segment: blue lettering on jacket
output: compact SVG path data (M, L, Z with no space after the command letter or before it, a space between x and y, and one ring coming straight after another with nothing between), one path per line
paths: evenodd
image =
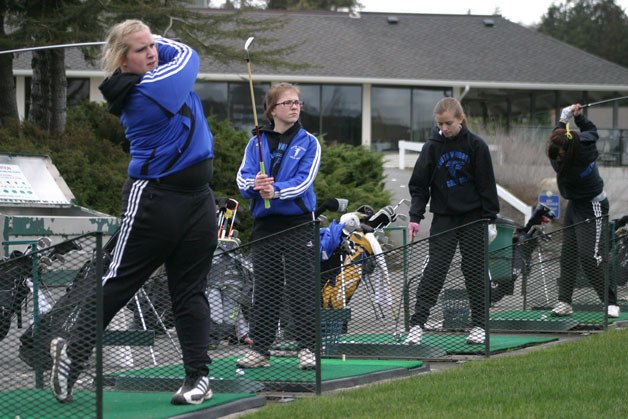
M592 161L585 169L585 170L580 173L580 177L583 178L584 178L590 175L594 169L596 164L595 161Z
M468 177L459 174L462 168L470 162L470 156L462 151L451 151L443 154L438 161L437 167L439 170L442 166L446 167L450 178L446 183L447 187L453 187L457 185L461 185L469 182Z

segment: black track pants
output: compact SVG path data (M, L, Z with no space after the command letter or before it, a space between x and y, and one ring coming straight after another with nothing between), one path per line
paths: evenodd
M604 276L608 256L605 252L603 229L608 229L608 222L607 217L609 209L609 202L607 198L599 202L582 202L568 201L565 217L565 227L575 226L564 230L560 262L561 273L558 281L559 291L558 300L571 305L578 272L580 266L602 303L605 301ZM618 300L612 286L609 290L609 304L616 305Z
M410 320L410 324L424 326L429 316L431 308L435 305L444 283L457 247L459 244L462 261L461 268L469 299L473 326L485 327L485 300L484 296L488 282L483 279L488 277L487 268L484 263L483 244L484 236L483 223L477 222L464 227L449 231L458 226L464 225L467 220L463 217L445 217L435 215L431 227L429 243L429 259L421 280L417 288L416 297L415 311Z
M169 187L152 181L140 180L127 180L123 189L124 215L109 269L103 278L103 320L105 328L119 310L123 308L156 269L165 263L178 338L181 345L185 370L188 375L208 374L208 364L212 362L207 353L210 321L209 305L205 296L206 279L211 267L212 258L217 242L217 232L214 197L209 186L186 190L180 187ZM95 343L93 310L82 310L69 343L68 354L72 360L82 364L87 360Z

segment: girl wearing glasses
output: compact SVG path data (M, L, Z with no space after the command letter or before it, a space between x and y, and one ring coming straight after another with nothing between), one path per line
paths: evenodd
M246 147L241 165L237 174L237 182L242 196L251 202L251 212L254 217L252 241L259 241L252 249L255 278L255 297L252 315L251 337L253 341L252 349L236 363L243 368L269 367L269 351L274 340L282 306L283 287L290 291L289 305L290 317L294 323L292 332L299 346L298 365L300 369L311 369L315 367L315 357L312 351L315 343L315 304L319 301L316 296L313 261L317 261L319 250L314 248L312 241L314 231L313 226L316 197L314 191L314 181L318 172L321 158L321 148L317 138L302 127L299 121L302 104L299 98L300 89L289 83L278 83L270 87L264 102L264 116L270 123L260 128L261 153L267 174L260 173L260 154L257 135L253 136ZM270 206L266 208L264 200L270 200Z

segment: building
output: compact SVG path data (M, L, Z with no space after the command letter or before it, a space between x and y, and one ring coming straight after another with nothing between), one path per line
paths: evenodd
M575 102L586 103L628 95L628 69L605 60L498 16L319 12L289 12L263 10L245 12L256 20L279 16L286 21L273 35L280 46L297 45L289 57L294 63L310 65L303 69L273 69L252 62L256 103L261 104L266 89L274 81L298 82L305 105L302 114L304 127L321 135L329 142L361 144L377 151L396 151L398 140L423 141L432 126L432 108L440 97L452 95L461 99L472 122L509 131L552 126L561 107ZM206 112L231 121L239 128L249 130L253 124L246 61L225 64L203 59L197 90L203 101ZM628 162L623 140L628 129L628 105L614 102L604 106L591 107L588 112L601 129L609 150L617 153L617 162ZM70 100L103 100L97 88L103 76L98 68L85 62L78 51L67 50L66 60ZM14 64L21 116L27 112L31 54L19 54ZM212 14L231 13L223 10L200 9Z

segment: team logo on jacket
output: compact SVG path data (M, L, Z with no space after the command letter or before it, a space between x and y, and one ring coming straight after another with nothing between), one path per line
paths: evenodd
M300 159L304 153L302 153L306 150L304 147L298 146L292 146L290 150L291 152L289 156L290 158L295 159Z
M451 151L443 154L439 159L437 166L438 169L445 167L449 175L449 179L447 182L447 187L452 187L458 185L462 185L470 181L467 177L460 174L462 168L470 162L470 158L468 154L460 151Z

